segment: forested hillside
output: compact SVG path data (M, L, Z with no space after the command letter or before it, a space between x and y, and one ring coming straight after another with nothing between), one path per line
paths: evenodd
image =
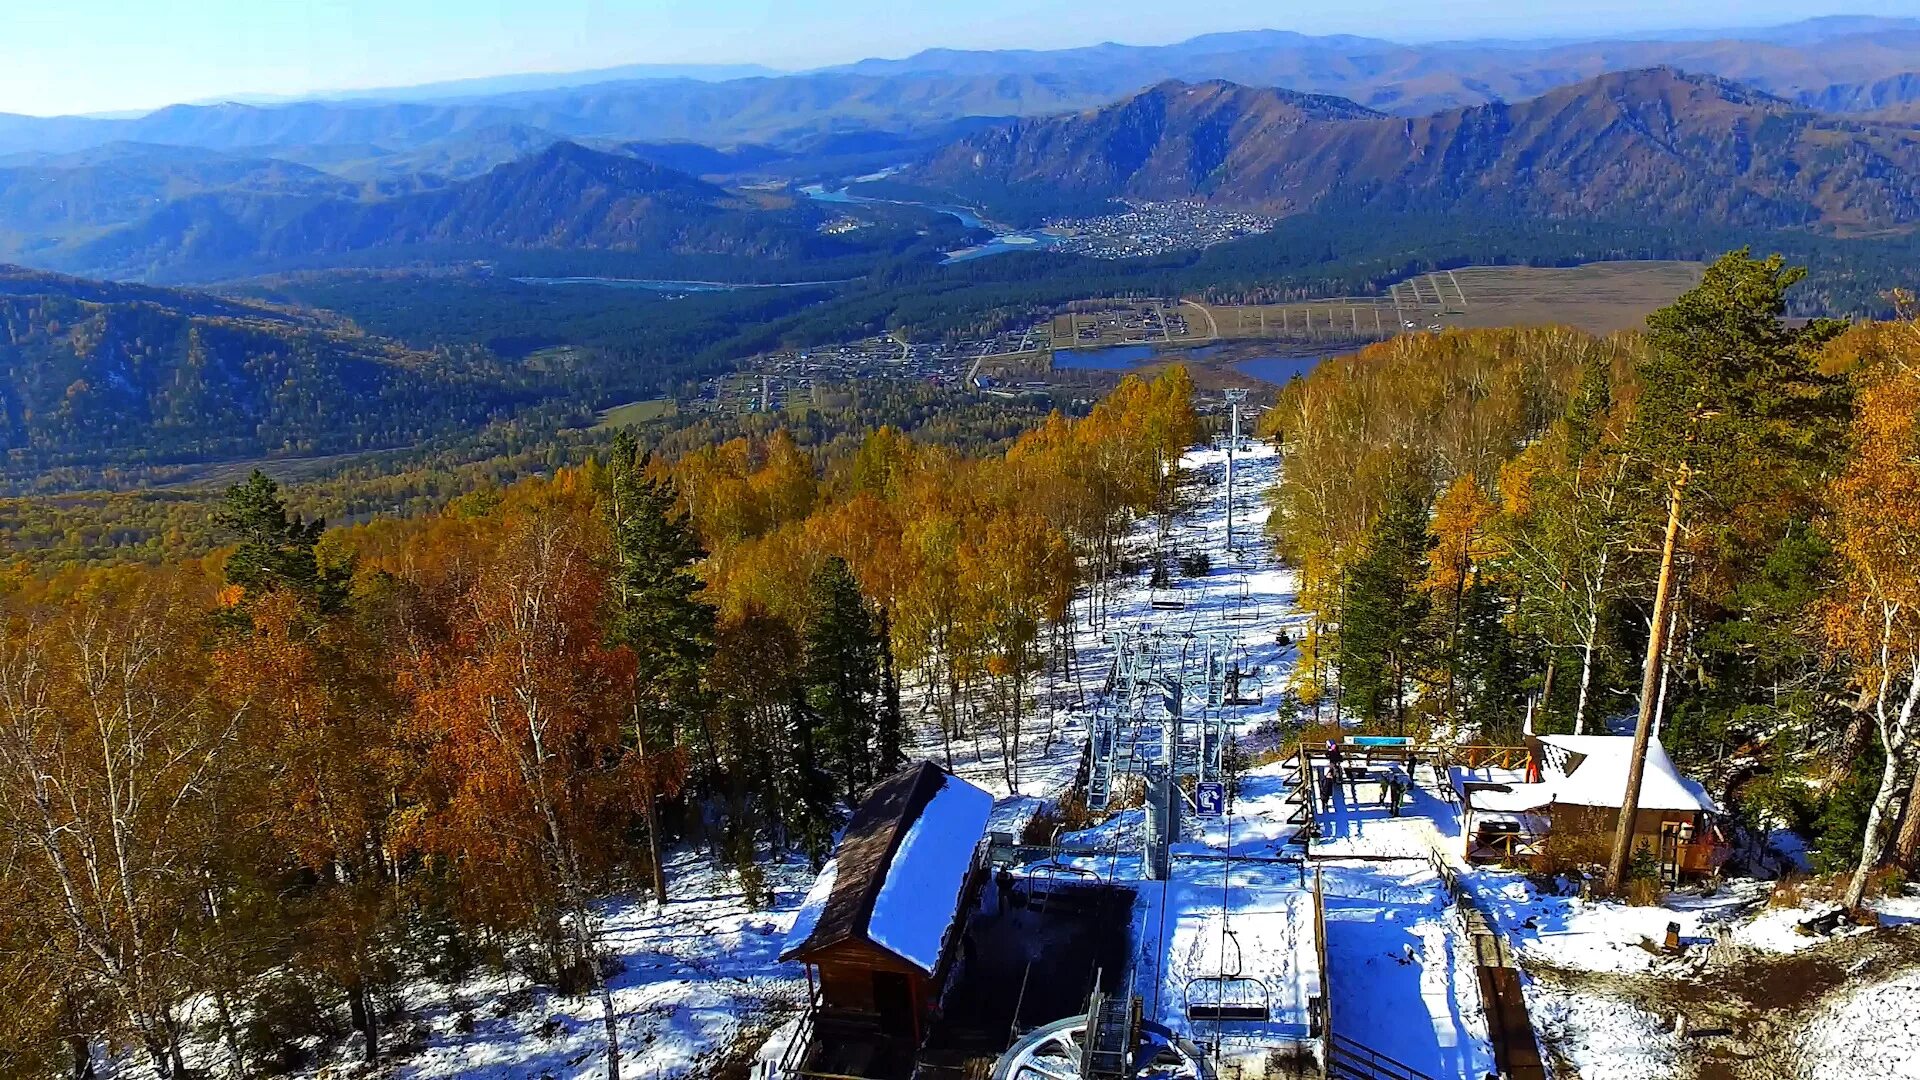
M517 378L477 352L425 353L273 311L197 295L88 282L9 269L0 279L0 438L10 472L25 473L75 463L160 463L252 455L320 454L391 446L479 423L521 397Z
M965 139L907 175L991 205L1005 191L1164 200L1193 198L1282 214L1329 208L1502 213L1557 219L1597 216L1631 205L1649 216L1750 227L1821 225L1855 229L1897 226L1920 220L1920 136L1908 125L1827 116L1719 78L1656 68L1608 74L1525 101L1470 107L1413 119L1383 119L1339 99L1283 99L1225 84L1161 86L1099 112L1014 124ZM1286 123L1269 116L1280 99L1324 103L1283 113Z
M427 191L370 199L222 190L177 199L136 221L74 246L39 254L40 261L106 276L169 278L257 272L261 266L325 264L330 258L373 249L428 247L483 254L498 249L557 247L638 251L659 255L725 255L761 259L829 258L858 251L857 245L818 234L819 211L803 206L765 207L678 172L624 155L604 154L564 141L475 178Z
M1920 524L1911 499L1920 428L1911 396L1920 341L1915 322L1787 329L1776 321L1798 271L1734 254L1714 266L1701 287L1652 318L1647 336L1599 340L1562 330L1475 332L1402 338L1328 364L1288 390L1261 429L1284 444L1289 468L1274 497L1273 537L1301 576L1301 602L1313 615L1295 688L1317 717L1363 718L1394 728L1460 722L1500 740L1535 731L1605 732L1649 709L1667 745L1759 829L1788 823L1811 837L1821 870L1871 870L1894 824L1893 800L1913 785L1913 717L1898 711L1920 691L1920 629L1912 617ZM1675 600L1663 614L1652 699L1640 695L1669 515L1679 524ZM1907 813L1898 839L1904 859L1920 850L1920 814Z

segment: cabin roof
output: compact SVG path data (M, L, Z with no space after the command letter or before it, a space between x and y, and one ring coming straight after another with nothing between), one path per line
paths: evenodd
M878 948L930 974L936 969L946 936L953 924L972 859L992 808L992 795L924 760L881 782L860 805L798 914L781 953L781 960L801 959L851 942Z
M1633 740L1629 736L1580 735L1546 735L1538 737L1543 746L1543 783L1551 786L1552 802L1619 809L1624 804ZM1638 807L1643 810L1700 811L1715 812L1719 809L1702 785L1680 773L1657 738L1649 739Z

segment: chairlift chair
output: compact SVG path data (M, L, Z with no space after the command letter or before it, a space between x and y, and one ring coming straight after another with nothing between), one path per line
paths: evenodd
M1238 593L1231 608L1225 614L1226 619L1248 621L1260 618L1262 613L1258 602L1252 598L1250 590L1250 580L1247 574L1242 573L1238 575Z
M1062 875L1097 883L1101 880L1096 872L1083 868L1052 861L1035 867L1028 873L1028 908L1036 912L1043 912L1060 888Z
M1243 671L1236 662L1229 670L1226 677L1226 695L1222 702L1228 706L1251 706L1263 704L1264 694L1258 668ZM1248 691L1248 684L1252 684L1252 691Z
M1225 929L1224 939L1231 940L1234 963L1228 968L1223 941L1221 974L1190 978L1184 988L1185 1010L1189 1022L1269 1022L1272 1014L1272 992L1264 980L1241 974L1241 948L1236 931Z

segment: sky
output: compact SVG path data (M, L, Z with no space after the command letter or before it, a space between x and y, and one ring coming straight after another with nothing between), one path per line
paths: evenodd
M911 53L924 48L1058 48L1108 41L1158 45L1213 31L1264 28L1367 35L1407 41L1493 36L1522 38L1776 24L1827 13L1920 14L1919 0L1602 0L1420 0L1208 0L1203 6L1155 0L0 0L0 112L46 115L149 109L176 102L395 86L508 73L570 71L639 63L758 63L787 70Z

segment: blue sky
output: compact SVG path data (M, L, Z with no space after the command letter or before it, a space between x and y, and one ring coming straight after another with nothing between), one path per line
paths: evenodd
M515 72L576 70L633 63L759 63L785 68L816 66L872 56L901 56L929 46L1054 48L1098 42L1163 43L1219 29L1278 28L1313 33L1352 33L1406 40L1488 36L1533 37L1686 27L1760 25L1841 12L1920 15L1920 0L1855 0L1830 5L1814 0L1585 0L1577 5L1545 0L1214 0L1199 5L1152 0L373 0L0 0L0 112L48 114L148 108L219 97L389 86Z

